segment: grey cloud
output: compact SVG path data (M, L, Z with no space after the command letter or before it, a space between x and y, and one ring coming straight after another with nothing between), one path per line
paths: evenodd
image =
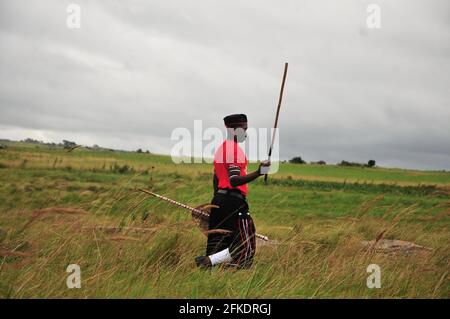
M194 119L204 119L204 127L222 125L222 117L228 113L246 112L253 126L264 127L272 126L283 62L288 61L290 65L280 126L280 151L282 159L300 155L309 160L339 161L343 159L364 161L374 157L380 165L433 169L450 168L449 92L450 72L450 4L446 1L378 1L382 9L382 29L369 30L365 27L366 7L371 1L235 1L78 1L82 10L82 29L70 31L65 24L67 3L51 0L37 2L5 0L0 5L0 137L40 136L55 139L70 136L85 141L125 149L143 148L168 153L172 145L170 134L175 127L192 128Z

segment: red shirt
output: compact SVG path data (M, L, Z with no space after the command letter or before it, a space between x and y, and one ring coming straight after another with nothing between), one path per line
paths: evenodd
M230 185L229 171L239 172L239 176L243 176L247 174L247 168L248 160L243 151L237 143L231 140L225 140L221 146L217 150L215 154L214 161L214 170L218 180L218 189L236 189L240 190L243 195L246 196L248 192L248 188L247 184L242 185L234 187Z

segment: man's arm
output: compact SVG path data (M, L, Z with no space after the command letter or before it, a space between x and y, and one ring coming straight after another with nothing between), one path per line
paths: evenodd
M228 171L231 187L235 187L246 184L256 179L260 176L262 176L261 171L261 166L270 166L270 162L262 162L257 170L253 172L246 175L240 176L240 167L231 165L228 169Z

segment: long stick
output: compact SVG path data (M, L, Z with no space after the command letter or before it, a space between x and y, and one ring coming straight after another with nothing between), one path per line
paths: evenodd
M138 189L138 191L145 193L152 196L156 197L165 201L188 210L192 212L199 217L206 220L209 220L209 214L204 212L204 211L197 209L185 204L183 204L174 200L168 198L164 196L157 194L145 189ZM258 234L255 234L256 237L262 240L267 241L270 239L266 236Z
M278 127L278 122L279 114L282 102L283 92L288 69L288 63L286 62L285 64L283 77L280 92L277 109L275 120L274 129L272 136L271 144L269 150L268 157L269 163L271 158L273 146L274 144L276 131ZM267 182L268 175L266 174L264 177L264 181Z

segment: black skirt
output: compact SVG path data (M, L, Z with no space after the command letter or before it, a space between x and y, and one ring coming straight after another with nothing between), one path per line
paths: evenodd
M219 193L214 195L213 199L211 203L220 207L218 208L212 208L210 213L209 224L209 230L219 230L218 232L209 233L207 242L206 255L210 255L228 248L233 259L232 264L241 267L249 267L252 263L256 248L256 240L255 236L256 232L254 224L249 212L249 207L246 200L227 194L221 194ZM220 230L224 230L228 233L221 233Z

